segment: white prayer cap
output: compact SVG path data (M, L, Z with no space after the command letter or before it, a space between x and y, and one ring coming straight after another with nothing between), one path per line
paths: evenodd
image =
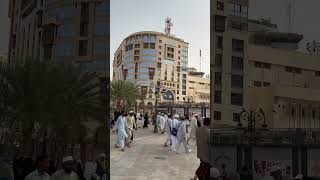
M73 157L71 156L67 156L63 157L62 161L63 163L69 161L73 161Z
M106 156L106 154L104 153L102 153L98 156L103 157L105 158Z
M175 113L174 118L178 119L179 117L180 116L176 114Z
M298 175L293 178L295 179L303 179L303 175L302 174L298 174Z
M135 113L132 111L128 112L131 113Z
M218 178L220 175L220 173L218 169L213 167L211 168L210 169L210 177L214 178Z
M270 169L270 173L275 172L280 170L282 169L278 166L272 166Z

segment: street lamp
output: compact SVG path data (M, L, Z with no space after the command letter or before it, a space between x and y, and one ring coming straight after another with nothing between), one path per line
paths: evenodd
M193 102L193 97L191 96L186 96L184 100L184 102L187 106L187 113L186 111L185 115L189 116L189 108L190 104L194 103Z
M153 85L150 85L149 92L149 94L155 94L156 99L155 104L155 117L153 119L154 129L154 133L157 133L156 119L158 112L158 99L160 96L160 82L158 81L156 85L153 88ZM155 91L152 90L154 89Z

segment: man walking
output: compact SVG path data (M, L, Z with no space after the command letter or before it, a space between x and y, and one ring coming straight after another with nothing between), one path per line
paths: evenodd
M128 127L127 122L126 120L124 111L123 110L121 116L119 116L115 126L115 128L114 132L118 133L117 134L117 139L116 146L117 148L121 148L121 152L122 151L126 150L124 148L126 141L126 140L128 137L127 132L126 134L126 130Z
M164 144L164 147L167 147L168 146L168 142L169 142L171 146L172 144L171 132L173 124L172 125L173 121L172 123L173 119L172 121L172 115L168 115L168 117L166 121L165 130L167 133L167 138Z
M181 116L180 121L177 127L178 133L177 131L176 142L177 142L176 147L176 153L179 154L179 150L181 143L184 145L185 151L187 153L191 152L191 149L189 149L189 145L187 144L186 133L186 125L184 121L185 119L186 118L182 117Z
M128 137L130 140L129 142L131 143L133 140L133 132L135 127L137 127L137 126L134 115L133 111L131 111L130 110L129 115L127 118L128 132L127 130L128 136Z
M165 114L161 114L160 119L160 127L159 125L161 134L164 134L165 129L165 125L166 121L164 115Z
M51 180L78 180L78 176L77 175L73 170L74 162L74 158L73 160L72 156L67 156L62 159L63 165L63 169L59 170L52 175Z
M171 134L171 138L172 144L171 149L175 151L176 150L177 138L177 134L178 130L177 127L179 123L179 114L178 116L177 114L173 116L172 125Z
M36 162L37 169L28 175L26 176L25 180L50 180L50 177L48 173L47 174L49 167L50 164L48 156L44 155L39 157L38 158Z

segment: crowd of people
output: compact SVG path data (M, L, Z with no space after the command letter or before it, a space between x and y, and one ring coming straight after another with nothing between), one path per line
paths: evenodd
M45 155L40 156L34 161L28 157L16 156L11 163L6 166L5 167L3 163L0 167L1 170L0 177L1 180L108 180L108 172L105 165L106 155L102 152L97 160L89 160L83 164L81 160L77 160L70 156L66 156L62 158L61 168L57 168L51 160L49 156Z

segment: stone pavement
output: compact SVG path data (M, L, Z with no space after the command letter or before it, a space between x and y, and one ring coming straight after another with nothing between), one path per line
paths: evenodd
M153 134L153 127L149 127L149 129L140 129L134 133L134 141L129 149L127 147L125 152L121 152L120 149L114 148L115 139L116 134L112 134L111 137L110 162L111 180L188 180L195 175L194 174L200 163L196 156L196 149L194 141L190 142L192 152L188 154L184 153L184 148L181 144L180 150L181 154L176 154L167 148L163 146L165 139L167 135L157 134Z

